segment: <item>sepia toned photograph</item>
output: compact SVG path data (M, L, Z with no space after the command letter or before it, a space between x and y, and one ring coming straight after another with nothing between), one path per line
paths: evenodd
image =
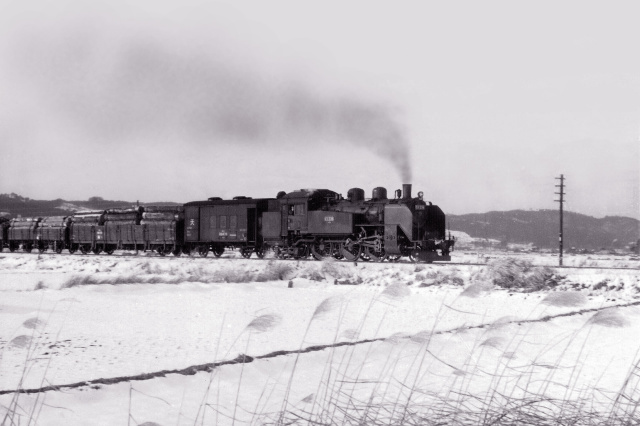
M0 426L406 425L411 426L640 425L640 31L636 2L548 1L236 1L0 1Z

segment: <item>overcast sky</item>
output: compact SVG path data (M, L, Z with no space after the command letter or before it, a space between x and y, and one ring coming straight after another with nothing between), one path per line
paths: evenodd
M214 196L273 197L279 191L321 186L346 194L348 188L386 186L390 192L408 181L446 212L459 214L495 210L554 208L555 176L566 175L566 209L595 216L620 215L640 218L640 22L636 2L476 2L270 1L232 2L158 1L48 2L3 0L0 18L0 190L38 199L86 199L91 196L127 200L184 202Z

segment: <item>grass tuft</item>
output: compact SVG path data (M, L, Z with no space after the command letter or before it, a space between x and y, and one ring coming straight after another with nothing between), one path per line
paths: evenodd
M31 336L25 335L19 335L11 340L9 343L10 346L13 346L19 348L25 348L29 347L32 341L33 340Z
M588 301L585 295L579 292L553 292L548 294L547 294L541 303L552 306L563 307L575 307L584 305Z
M44 327L46 323L36 317L32 317L24 321L22 325L26 328L31 329L38 329Z
M593 324L607 327L618 328L624 327L629 325L629 321L618 312L619 311L614 308L602 310L593 315L589 321Z
M269 331L280 324L282 320L282 316L275 314L265 314L256 318L249 323L246 327L246 329L261 333Z
M312 316L312 320L322 316L338 307L342 303L342 299L336 296L332 296L325 299L317 306Z
M488 270L489 277L494 284L500 287L508 289L520 289L528 291L536 291L553 287L558 283L553 279L554 275L552 269L545 266L534 266L530 261L512 258L501 258L490 262Z
M404 284L397 283L386 287L384 291L382 292L382 296L388 297L394 299L400 299L411 295L410 289Z

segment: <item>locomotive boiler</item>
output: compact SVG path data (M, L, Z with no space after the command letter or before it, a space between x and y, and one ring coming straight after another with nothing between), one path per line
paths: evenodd
M348 191L346 199L336 192L325 189L304 189L281 196L279 211L263 212L262 229L265 244L274 248L278 255L302 258L310 254L318 260L329 256L352 261L359 259L381 261L387 258L394 260L405 256L414 261L449 261L454 240L445 236L445 215L439 207L424 201L422 192L415 199L411 195L411 184L405 184L402 190L397 190L393 199L389 199L385 188L378 187L373 190L371 199L366 200L362 188L353 188Z

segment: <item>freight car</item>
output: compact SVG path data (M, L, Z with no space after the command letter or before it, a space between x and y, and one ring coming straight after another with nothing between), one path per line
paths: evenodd
M183 249L185 253L196 252L205 258L210 251L217 257L221 256L226 248L239 249L244 257L249 258L254 251L260 258L264 256L265 248L262 227L262 220L264 213L273 210L278 211L279 205L275 199L253 199L242 195L229 200L223 200L214 196L206 201L198 201L185 204L185 219L184 244Z
M75 251L112 254L117 249L155 251L161 255L198 254L205 258L210 251L218 258L227 249L239 249L243 257L248 258L255 252L260 259L271 249L278 258L304 258L312 256L316 259L331 257L349 260L395 260L406 256L413 261L449 261L455 240L445 235L445 215L439 207L425 201L421 191L416 198L411 196L411 185L405 183L402 190L396 190L394 198L389 200L385 187L374 188L371 199L366 199L361 188L349 189L346 199L336 192L326 189L302 189L288 193L280 192L276 198L234 197L231 201L213 197L205 201L194 201L181 206L138 207L78 212L71 217L23 218L13 219L8 226L0 224L0 231L4 226L0 248L8 246L12 252L21 247L28 253L35 247L42 252L50 248L59 253L66 247L71 254Z
M0 216L0 251L1 251L6 247L8 246L8 236L9 218L2 216Z

